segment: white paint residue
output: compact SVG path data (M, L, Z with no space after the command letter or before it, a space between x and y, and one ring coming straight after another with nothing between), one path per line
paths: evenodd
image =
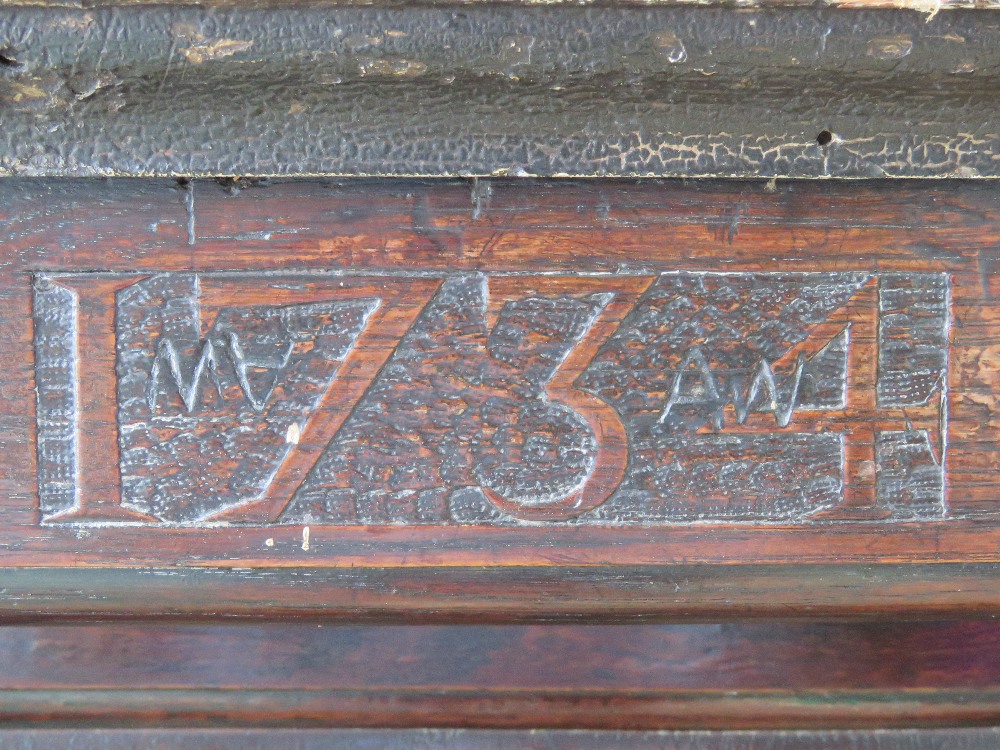
M286 438L286 442L293 445L297 445L301 435L300 429L297 423L293 423L287 428Z
M912 52L914 44L912 38L904 33L871 39L868 45L867 52L868 56L883 60L896 60L904 58Z
M688 58L687 52L682 40L675 33L668 31L664 31L652 34L652 41L653 45L670 63L674 64L686 62Z
M252 40L218 39L209 40L180 49L180 51L188 61L194 64L201 64L207 61L228 57L250 49L254 45Z
M926 14L925 22L930 23L937 15L942 8L943 4L942 0L912 0L903 7L909 7L915 10Z
M307 526L303 528L302 537L302 551L309 551L310 547L310 528Z

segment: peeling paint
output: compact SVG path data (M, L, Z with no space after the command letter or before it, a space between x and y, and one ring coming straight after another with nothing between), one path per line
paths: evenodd
M995 112L1000 68L1000 27L990 14L939 13L930 23L910 12L840 12L793 8L774 13L719 8L708 17L693 7L465 7L459 24L450 10L428 6L205 9L149 5L115 11L101 9L46 11L17 7L0 20L0 40L14 51L11 65L0 64L0 102L5 108L0 144L0 175L31 175L477 176L768 177L829 178L994 176L1000 174L1000 139ZM835 127L841 139L824 151L816 145L817 131ZM919 86L937 76L949 76L946 86Z
M180 50L186 59L194 64L200 64L207 61L228 57L252 48L253 42L249 40L220 39L187 47Z
M397 58L362 58L358 64L359 71L362 76L379 76L408 78L422 76L427 70L427 65L422 62Z
M671 63L682 63L688 60L687 52L682 40L673 32L665 31L653 35L652 40L654 47Z
M913 51L913 41L908 35L900 34L898 35L874 38L869 43L867 49L868 56L883 60L897 60L907 56Z

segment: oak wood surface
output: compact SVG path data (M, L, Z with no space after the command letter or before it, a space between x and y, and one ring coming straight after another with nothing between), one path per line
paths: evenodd
M540 730L532 731L379 730L284 730L10 730L2 732L0 736L11 750L64 750L116 750L141 746L161 748L165 750L312 750L332 747L360 747L369 750L400 750L404 748L432 748L472 750L508 750L513 747L531 750L585 750L619 748L626 750L792 750L854 750L874 747L886 750L923 750L945 746L959 750L987 750L996 746L998 732L994 729L750 732L611 732Z
M29 577L10 574L11 590L54 590L28 568L162 568L169 593L161 604L139 593L133 611L208 615L217 609L267 617L266 595L252 593L262 578L279 582L272 610L377 615L398 612L519 616L614 616L615 606L646 616L715 612L839 611L863 615L883 610L994 612L997 590L991 567L960 567L997 562L999 533L995 514L996 264L1000 203L991 183L867 184L614 182L262 182L16 181L0 183L4 243L2 334L9 354L3 376L3 494L0 507L0 563ZM595 334L608 340L648 285L721 279L737 288L751 278L767 290L777 277L799 284L858 283L858 292L805 346L808 361L850 326L851 350L823 349L832 358L849 357L848 396L874 399L875 346L895 329L877 329L900 282L948 283L947 318L940 293L927 286L928 320L947 322L947 393L934 378L919 386L932 394L927 406L847 408L838 418L800 410L789 417L792 430L811 429L814 438L846 428L846 498L819 512L766 504L778 483L746 515L714 516L695 491L683 502L706 519L672 515L600 516L585 523L541 516L501 517L461 522L403 515L311 522L314 506L290 517L241 515L240 503L210 523L202 513L225 504L222 490L188 493L185 507L160 490L122 511L114 434L133 418L115 411L115 346L144 328L122 324L129 306L110 313L106 295L147 288L152 271L171 281L200 278L207 309L330 299L331 308L380 293L397 322L377 326L344 366L350 386L317 411L336 419L315 433L297 433L306 470L355 403L363 405L378 364L404 351L400 337L429 304L425 279L488 279L487 325L516 331L516 301L532 295L596 306L617 294L623 303L596 313ZM94 506L46 506L37 493L35 388L40 379L32 360L46 308L46 284L71 290L81 302L76 366L80 372L77 495ZM894 480L901 504L874 485L872 431L889 428L948 449L944 467L924 458L918 503L904 466ZM138 576L93 572L97 597L4 597L5 616L128 614L127 584ZM691 567L693 579L669 597L668 588L686 565L761 566L737 575L749 587L724 591ZM728 404L720 435L781 431L777 410L749 415L745 425ZM217 572L168 574L172 568L230 568L228 581L246 596L217 598L227 583L197 588ZM602 432L598 477L606 494L615 482L611 433ZM319 576L313 590L303 569L371 568L353 584ZM170 385L167 359L150 409L185 408ZM600 341L584 338L567 371L584 373ZM557 601L560 571L577 566L581 583ZM796 364L767 358L785 395ZM267 391L267 378L230 389L235 401ZM141 482L170 463L161 457L139 466L132 481ZM654 565L649 596L627 576ZM616 592L606 603L585 593L589 580ZM542 597L531 590L550 568L552 589ZM834 585L823 586L823 569L800 566L856 566L829 572ZM203 480L215 481L224 464L204 464ZM381 575L393 583L373 596L368 588ZM595 424L609 426L614 416L598 409ZM278 509L290 500L290 488L274 494ZM922 346L936 358L944 349L929 339ZM502 593L519 580L527 582L516 596ZM591 401L569 402L575 410L599 408ZM198 455L184 459L189 473L201 465ZM405 594L407 579L421 591L414 599ZM911 320L907 301L895 319Z
M820 5L827 7L856 9L879 8L914 10L930 16L943 10L962 9L990 10L996 8L995 0L936 0L933 5L927 0L825 0ZM219 8L234 7L247 9L272 7L279 4L262 0L174 0L170 5L179 6L190 5ZM358 0L295 0L294 7L349 7L353 5L377 5L383 7L397 7L406 5L405 0L380 0L379 4ZM488 3L492 5L519 5L526 6L542 4L536 0L431 0L423 5L461 6ZM665 7L691 5L709 8L716 7L729 7L728 3L711 0L660 0L641 2L617 4L622 5L634 4L642 6L657 5ZM62 0L0 0L0 6L19 7L65 8L74 6ZM813 6L817 4L801 0L758 1L741 3L741 8L792 8L802 5ZM90 0L85 7L90 8L141 6L159 4L152 0ZM574 5L570 0L550 0L546 5ZM285 5L293 5L286 0Z
M332 624L288 622L261 624L107 623L4 627L0 647L3 690L152 689L184 686L192 689L357 690L571 691L747 691L993 689L1000 685L1000 627L986 621L910 621L890 623L734 622L720 624L608 625L402 625Z
M310 623L258 625L89 625L9 627L0 630L0 715L5 726L91 727L423 727L649 729L684 728L744 728L951 727L996 724L1000 703L997 625L985 621L881 624L778 624L567 626L318 626Z
M995 616L1000 607L997 565L906 564L861 566L842 562L836 565L587 566L344 568L214 569L181 567L150 569L75 567L3 568L0 621L4 623L128 620L252 620L359 621L377 623L440 623L705 621L806 618L862 620Z

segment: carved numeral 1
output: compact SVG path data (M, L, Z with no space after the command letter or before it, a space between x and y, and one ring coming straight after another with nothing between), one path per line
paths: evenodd
M60 414L66 435L55 442L51 427L39 432L42 517L48 523L200 523L223 520L237 513L242 521L272 521L416 316L441 282L431 279L372 280L364 277L294 280L271 284L240 276L201 278L189 273L146 277L79 273L39 279L36 285L36 349L40 363L40 413ZM87 371L61 365L54 344L74 345ZM244 453L259 464L271 461L257 486L244 481L249 467L240 466ZM320 346L313 329L324 331L333 348L322 363L302 358ZM276 356L249 353L277 325ZM171 497L144 495L147 479L174 483ZM294 400L288 371L298 351L298 400ZM295 343L281 340L291 321L302 329ZM61 492L46 476L67 475ZM238 435L250 429L250 442L240 443ZM253 334L244 337L234 329L243 326ZM228 373L232 382L226 391L222 380ZM215 491L206 482L219 482Z

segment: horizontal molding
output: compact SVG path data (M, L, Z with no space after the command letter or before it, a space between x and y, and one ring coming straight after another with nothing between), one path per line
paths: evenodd
M6 726L122 726L154 726L391 727L656 729L855 728L871 727L892 728L990 725L1000 723L1000 692L989 690L939 691L748 692L723 694L699 691L610 692L425 690L252 690L132 689L124 690L50 690L0 691L0 720Z
M798 693L883 691L889 694L1000 688L1000 624L986 620L861 622L794 622L730 622L726 624L499 624L336 624L294 621L217 623L127 622L9 625L0 630L0 691L126 690L131 688L212 690L223 689L338 691L510 694L520 690L541 694L572 694L587 697L618 692L623 696L703 693L785 696Z
M731 8L736 7L746 10L804 7L821 8L911 10L933 16L942 11L961 9L989 10L1000 8L999 0L619 0L615 5L643 7L681 7L685 6ZM477 0L424 0L420 5L434 7L514 6L519 7L543 6L547 7L558 6L576 7L602 5L602 0ZM396 8L406 5L405 0L296 0L296 6L323 7L347 7L356 6ZM269 0L174 0L173 6L191 6L215 8L271 8L276 4ZM0 0L0 7L80 8L82 4L71 0ZM158 5L163 0L87 0L86 8L115 8Z
M50 730L44 729L0 731L0 740L8 750L34 750L39 747L55 750L129 750L133 748L154 746L167 750L323 750L332 747L363 747L370 750L399 750L417 747L433 747L442 750L503 750L516 747L555 750L592 750L612 747L624 750L823 750L830 748L879 748L883 750L935 750L943 746L956 750L992 750L1000 740L1000 731L990 728L979 729L895 730L676 732L530 730L416 730L366 729L160 730L111 729L89 730Z
M0 44L6 61L0 69L0 174L40 176L507 175L754 177L992 177L1000 175L1000 133L994 107L1000 91L1000 13L989 10L930 12L796 8L596 7L485 5L359 7L324 3L274 7L249 3L223 7L137 5L87 8L8 6L0 10Z
M389 743L426 738L428 747L493 747L495 736L460 729L819 729L993 726L1000 720L999 662L992 657L1000 631L994 622L730 623L723 625L346 625L318 628L315 623L109 623L4 627L0 644L0 746L13 747L10 728L171 727L189 741L229 740L230 735L189 733L193 728L305 728L310 727L445 728L458 734L446 738L435 732L352 736ZM917 750L926 746L920 734L842 732L807 734L586 735L551 732L540 747L553 748L622 747L655 747L748 748L878 747ZM969 746L948 741L947 747L976 748L993 733L968 734ZM314 735L295 735L303 744L288 745L303 750ZM85 749L90 738L83 732L72 747ZM42 747L60 747L42 736L35 737ZM279 749L288 737L268 735Z
M87 620L159 618L280 620L289 617L376 622L583 622L702 621L736 618L805 618L876 619L1000 615L1000 565L905 564L901 565L759 565L613 567L375 568L310 568L254 569L0 568L0 623L72 619Z

